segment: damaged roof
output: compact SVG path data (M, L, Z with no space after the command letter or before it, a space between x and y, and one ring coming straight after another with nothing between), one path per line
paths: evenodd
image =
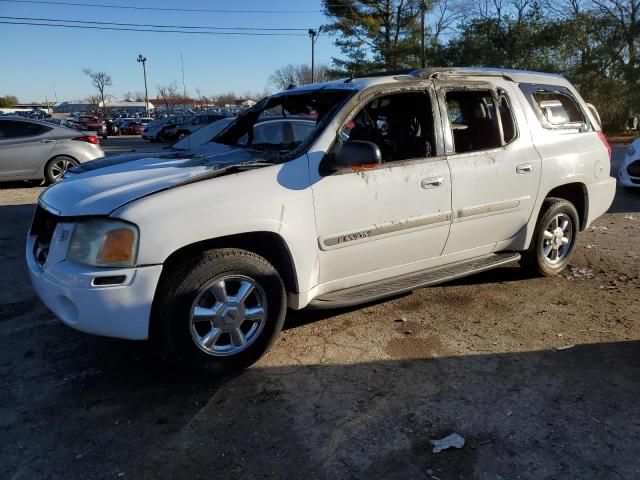
M457 79L472 78L476 79L481 78L499 77L517 83L541 83L565 86L569 85L568 79L559 74L511 69L479 67L429 67L420 69L373 73L365 75L296 87L291 91L299 91L323 89L338 89L361 90L376 85L394 82L416 80L453 78Z

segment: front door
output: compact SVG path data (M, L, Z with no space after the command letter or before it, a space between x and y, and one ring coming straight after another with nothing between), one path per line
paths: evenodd
M351 113L339 131L341 141L356 140L372 141L380 147L383 163L374 169L340 173L321 174L322 169L314 171L313 159L315 155L310 154L319 248L319 283L324 285L323 291L332 291L420 270L424 266L419 262L440 256L447 240L451 221L451 186L449 170L446 158L437 155L442 145L435 128L434 117L439 121L439 112L435 108L435 97L427 86L409 92L385 94L367 100Z
M55 145L55 140L51 139L48 133L51 129L38 123L16 120L1 120L0 125L0 178L26 178L36 173L43 163L47 160Z

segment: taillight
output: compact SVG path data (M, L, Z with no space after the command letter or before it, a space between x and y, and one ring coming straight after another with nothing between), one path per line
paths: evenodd
M611 161L612 155L612 149L603 131L598 131L598 136L605 146L608 152L609 158Z
M85 136L80 136L72 138L72 140L78 141L82 141L97 145L99 144L99 140L98 136L94 135L83 135Z

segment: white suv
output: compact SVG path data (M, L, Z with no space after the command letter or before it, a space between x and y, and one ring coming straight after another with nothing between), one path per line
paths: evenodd
M561 76L505 70L425 69L402 74L349 79L291 89L262 100L219 133L201 153L131 154L83 164L41 195L26 247L31 280L40 297L65 324L88 333L131 339L159 338L176 357L217 371L246 367L258 359L274 341L283 324L287 308L338 307L363 303L518 261L538 274L553 275L563 270L574 252L577 235L608 209L615 194L616 180L610 177L610 150L594 114L568 81ZM295 123L277 135L255 134L254 125L293 116L310 120L299 128Z

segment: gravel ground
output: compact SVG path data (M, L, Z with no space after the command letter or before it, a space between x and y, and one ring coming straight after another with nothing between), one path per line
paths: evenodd
M172 366L145 344L83 335L60 324L36 298L29 284L23 257L23 241L39 188L5 184L0 190L0 346L0 479L34 479L316 478L339 479L640 479L640 420L638 413L640 362L640 196L619 192L611 211L580 236L577 252L566 274L552 278L530 278L515 265L370 305L347 310L292 312L276 345L256 366L235 376L210 380ZM430 441L455 432L467 439L462 449L433 454Z

